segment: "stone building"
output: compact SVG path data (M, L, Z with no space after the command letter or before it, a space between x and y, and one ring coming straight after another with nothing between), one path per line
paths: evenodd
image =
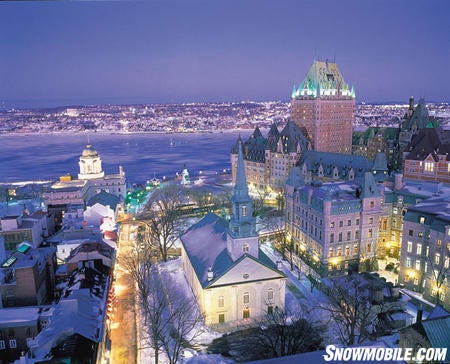
M280 133L276 126L272 125L265 139L257 126L252 135L243 144L243 150L245 170L251 194L271 198L275 198L284 192L284 186L291 167L295 166L303 152L311 148L309 140L307 136L305 128L300 128L290 119ZM243 141L239 138L231 152L231 160L233 183L236 179L236 173L239 145Z
M305 128L310 139L314 150L318 151L351 154L352 150L352 138L355 104L355 93L354 88L349 86L344 80L335 62L321 61L315 60L299 87L294 86L291 97L292 111L292 117L297 126Z

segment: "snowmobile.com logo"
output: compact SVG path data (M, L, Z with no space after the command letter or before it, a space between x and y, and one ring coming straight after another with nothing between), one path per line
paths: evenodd
M411 348L389 348L361 347L343 348L332 345L326 346L326 354L322 356L326 362L338 361L345 362L386 361L417 361L419 362L424 361L440 363L438 362L444 362L446 358L447 348L420 348L415 351Z

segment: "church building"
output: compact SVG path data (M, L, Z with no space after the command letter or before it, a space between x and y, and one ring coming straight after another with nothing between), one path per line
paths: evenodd
M182 265L187 279L199 303L201 309L205 315L205 324L210 325L226 323L237 324L243 321L257 321L276 308L284 309L286 277L277 267L262 251L259 247L256 229L256 221L252 214L252 201L249 195L245 170L242 146L239 142L235 185L232 199L232 214L229 222L211 212L195 224L181 237L182 245Z

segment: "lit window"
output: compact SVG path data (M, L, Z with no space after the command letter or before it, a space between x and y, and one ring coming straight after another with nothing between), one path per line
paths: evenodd
M248 253L249 251L249 244L245 243L244 245L243 243L243 249L242 247L243 253Z
M416 254L419 255L421 254L422 250L422 244L417 244L417 249Z
M373 230L372 229L368 229L368 238L372 238L373 236Z
M0 350L4 350L5 348L5 341L4 340L0 340Z
M425 162L424 171L427 172L433 172L434 170L434 163L432 162Z
M242 206L242 215L244 218L247 214L247 206L243 205L245 206Z
M407 244L407 251L408 253L412 252L412 244L413 246L412 242L408 241Z
M9 341L9 345L11 349L13 349L17 347L16 339L10 339Z
M435 259L435 264L439 264L440 262L440 254L438 253L436 253L435 257L434 261Z
M419 271L420 271L420 265L421 267L420 260L416 260L415 265L415 269Z
M411 266L411 258L407 257L406 260L406 268L410 268Z
M422 224L426 223L425 222L425 217L421 216L419 219L419 223Z
M373 224L373 219L371 216L369 219L369 224Z

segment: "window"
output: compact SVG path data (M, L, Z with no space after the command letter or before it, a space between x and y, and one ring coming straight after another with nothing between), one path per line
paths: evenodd
M374 202L372 199L370 202L370 208L373 208L374 206Z
M359 225L360 218L359 220L359 218L357 219L356 220L355 224L358 225Z
M342 242L342 232L340 232L338 236L338 241L341 242Z
M444 261L444 268L447 269L449 268L449 257L446 257Z
M425 217L421 216L419 219L419 223L422 224L426 223L425 222Z
M413 236L414 233L413 230L409 230L408 233L409 236Z
M436 242L436 244L439 248L442 244L442 240L438 239Z
M218 302L218 306L219 308L223 308L224 306L224 296L219 296Z
M347 226L351 226L351 222L352 224L351 220L348 220L347 222Z
M410 268L411 266L411 258L407 257L406 260L406 268Z
M9 342L9 347L12 349L17 348L17 346L16 339L10 339Z
M250 318L250 312L249 308L244 308L243 313L243 318L245 319Z
M372 238L373 236L373 230L372 229L368 229L368 238Z
M267 312L269 315L273 314L273 306L269 305L267 308Z
M370 243L368 244L367 245L367 252L369 252L370 254L371 250L371 243Z
M422 244L417 244L417 247L416 254L419 255L422 253Z
M373 219L371 216L369 219L369 224L373 224Z
M331 233L330 236L330 243L333 243L334 241L334 233Z
M245 292L243 298L243 300L244 304L248 304L249 302L249 293L247 292Z
M243 246L242 250L244 254L245 253L248 253L249 251L249 245L248 243L244 243Z
M417 277L415 277L414 280L414 285L418 285L419 283L419 281Z
M432 162L425 162L424 171L427 172L433 172L434 170L434 163Z
M349 230L347 233L347 240L348 242L351 238L351 233Z
M424 265L424 273L427 273L428 267L428 262L425 262Z
M243 205L242 208L242 215L244 218L247 214L247 206Z
M359 239L359 231L355 231L355 239Z
M355 244L353 248L353 253L356 254L358 253L358 245Z
M268 300L273 300L274 298L274 292L272 288L269 288L268 291Z
M225 321L225 315L223 314L219 314L219 323L224 323Z
M333 249L331 248L329 248L329 252L328 257L333 257Z
M421 267L420 260L416 260L415 265L415 269L419 271L420 271L420 265Z
M412 244L413 246L412 242L408 241L407 244L407 251L408 253L412 252Z
M330 225L331 228L334 228L335 224L334 222L331 222Z
M343 227L343 221L340 221L339 223L339 227Z
M350 247L347 245L345 248L345 254L346 256L350 255Z
M0 340L0 350L4 350L5 348L5 340Z
M435 264L439 264L440 262L440 254L438 253L435 254L435 260L434 258Z

